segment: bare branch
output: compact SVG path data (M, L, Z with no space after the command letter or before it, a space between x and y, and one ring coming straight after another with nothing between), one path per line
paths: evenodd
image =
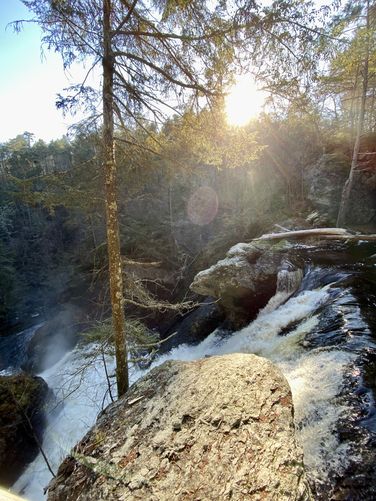
M138 0L134 0L132 4L129 6L128 2L124 1L126 0L120 0L122 1L120 2L128 8L128 12L117 28L113 31L111 35L115 36L120 33L121 33L121 30L125 24L129 21L136 6L138 2Z
M177 79L163 69L152 62L148 60L133 53L126 51L114 51L113 56L116 57L124 57L138 62L149 67L166 78L170 82L184 88L194 89L200 91L204 94L214 94L198 84L187 83Z

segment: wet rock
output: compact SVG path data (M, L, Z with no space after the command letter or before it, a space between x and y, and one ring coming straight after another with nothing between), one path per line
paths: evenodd
M0 377L0 484L7 486L11 486L21 473L25 466L35 458L39 450L36 439L40 441L44 422L44 405L48 392L48 386L42 378L22 374L13 376L6 376Z
M146 377L136 383L124 398L108 407L95 426L75 448L70 456L60 466L57 477L49 486L48 501L134 500L138 499L157 500L171 499L188 500L269 500L308 499L309 494L303 467L301 450L295 439L291 393L285 378L271 362L254 355L235 354L190 362L168 362L150 372Z
M209 298L205 299L197 309L185 316L184 320L181 320L171 327L165 336L167 337L174 332L176 332L176 334L161 345L161 352L169 351L172 348L181 344L186 343L193 344L201 342L204 339L219 326L224 319L224 313L214 298Z
M27 359L22 368L26 371L36 374L55 364L67 351L74 347L78 338L77 336L83 325L84 317L83 311L78 307L71 304L65 304L59 312L37 329L29 344L27 351Z
M249 323L277 292L288 293L281 296L284 301L298 289L302 275L302 271L315 264L324 267L329 267L325 280L327 284L331 283L336 273L334 267L344 262L358 264L362 262L367 263L373 248L373 241L367 243L346 241L341 238L337 239L326 238L325 229L321 228L314 230L306 231L304 237L297 231L295 236L290 236L289 240L282 231L280 238L277 233L271 235L265 235L248 243L240 243L231 248L227 253L225 258L195 276L190 288L198 294L209 295L219 300L218 305L223 309L230 328L239 328ZM336 229L337 234L341 235L345 233L351 235L346 230ZM317 285L323 285L323 277ZM310 288L315 288L313 283Z

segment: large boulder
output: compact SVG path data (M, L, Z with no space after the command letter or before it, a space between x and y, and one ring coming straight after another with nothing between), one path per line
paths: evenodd
M269 361L254 355L234 354L191 362L170 361L155 369L134 385L124 398L109 406L99 419L96 425L73 450L60 466L57 476L49 486L48 501L148 500L152 501L171 500L279 500L308 500L309 492L304 473L302 451L296 443L291 393L287 382L279 370Z
M264 306L276 291L278 273L283 266L291 267L291 263L285 260L294 245L286 240L276 241L266 241L256 240L249 243L241 243L231 248L224 259L219 261L208 269L198 273L190 287L196 293L207 296L211 296L220 299L220 305L224 309L227 318L234 326L238 327L247 323L253 318L260 308Z
M38 442L41 438L44 422L44 405L48 392L48 387L45 381L39 377L33 377L26 374L20 374L12 376L0 376L0 483L5 486L11 486L21 473L24 467L35 458L38 452Z

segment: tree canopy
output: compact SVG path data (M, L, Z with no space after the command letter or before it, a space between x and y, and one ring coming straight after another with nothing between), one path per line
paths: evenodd
M83 81L61 92L56 104L65 111L87 110L85 122L77 127L72 140L65 138L49 145L34 141L32 134L25 133L0 147L1 174L5 181L2 191L1 228L15 242L15 223L21 216L45 225L45 218L61 217L68 230L82 228L83 219L88 229L81 240L93 259L78 261L88 269L108 266L117 352L119 396L127 389L123 273L124 253L147 255L148 238L153 242L153 257L164 258L171 263L173 254L184 272L201 260L196 255L214 233L208 252L219 249L235 236L254 234L259 220L266 224L274 210L289 212L298 201L305 204L304 171L325 149L331 149L335 138L346 136L346 147L340 146L346 155L355 138L355 123L362 122L366 131L374 131L374 2L367 2L369 28L364 25L365 8L361 1L338 12L336 1L330 7L318 7L314 2L298 0L268 3L245 0L198 1L194 0L23 0L43 30L43 46L61 53L66 68L74 62L84 63L88 74ZM224 95L238 74L251 72L269 92L268 113L244 128L229 127L224 114ZM182 243L178 232L197 177L216 188L221 199L216 220L207 227L196 228L195 241ZM10 279L14 264L20 262L0 249L5 286L1 292L9 305L14 287ZM107 216L107 259L103 253L103 205ZM367 84L364 92L365 63L364 50L368 43ZM96 78L98 84L89 86L89 73ZM152 222L148 208L158 209ZM364 102L363 120L360 106L362 93ZM166 252L157 247L159 237Z

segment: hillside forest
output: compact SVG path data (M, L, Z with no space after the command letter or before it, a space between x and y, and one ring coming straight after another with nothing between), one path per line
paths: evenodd
M90 3L25 1L45 32L44 42L60 52L67 67L73 60L97 56L90 52L97 37L106 36L105 18L119 27L112 33L112 78L111 99L106 101L105 73L101 92L81 84L58 96L56 105L66 112L86 108L89 117L72 128L66 136L47 144L27 131L0 145L0 327L4 336L52 315L66 302L76 303L85 310L88 325L104 322L111 316L111 293L107 278L109 262L108 226L110 219L109 174L103 166L114 159L117 177L113 187L117 203L119 259L124 272L125 317L163 333L177 315L182 315L197 298L188 288L195 274L217 260L232 244L250 239L274 228L275 223L289 228L339 225L366 232L375 227L376 147L376 43L375 36L376 8L373 2L334 2L320 7L313 2L277 2L267 5L250 2L219 2L215 8L203 2L162 2L155 6L161 17L159 27L147 19L147 5L119 6L104 1L104 24L81 45L73 36L77 25L83 32L91 14L93 23L99 22L98 12L90 12ZM255 79L267 94L264 111L241 126L229 124L226 112L226 94L238 75L243 73ZM94 103L104 101L103 116ZM131 81L122 76L121 67L132 76ZM125 15L129 26L125 32L121 16ZM125 47L119 36L129 36ZM104 120L110 106L110 120Z

